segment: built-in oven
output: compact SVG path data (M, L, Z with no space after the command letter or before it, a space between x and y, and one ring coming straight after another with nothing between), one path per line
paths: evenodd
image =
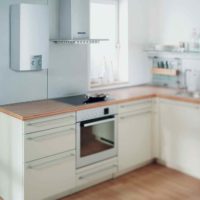
M77 161L77 168L80 168L86 166L117 156L117 146L118 148L117 139L117 125L116 121L117 107L115 106L110 106L108 107L103 107L92 109L84 110L77 113L77 122L76 143L77 151L76 155Z

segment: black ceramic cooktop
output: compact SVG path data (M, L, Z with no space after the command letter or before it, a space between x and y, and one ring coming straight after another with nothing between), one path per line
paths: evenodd
M65 103L72 105L80 105L93 103L105 101L107 100L107 97L106 96L102 97L92 97L82 94L84 95L80 95L74 96L66 97L55 99L57 101Z

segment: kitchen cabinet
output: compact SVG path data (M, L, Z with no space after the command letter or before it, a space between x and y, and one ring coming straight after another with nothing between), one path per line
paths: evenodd
M165 163L168 166L196 177L200 179L200 159L199 161L200 153L200 106L198 105L187 103L181 103L176 101L172 101L162 100L160 104L160 119L161 149L161 153L160 157L161 161Z
M0 161L5 170L1 170L0 177L1 178L0 185L0 194L7 200L30 200L57 199L70 193L75 187L76 174L75 155L75 113L69 113L27 121L22 121L2 113L0 113L0 136L1 138L0 145L5 155L0 155Z
M38 159L48 156L60 153L60 152L64 152L69 151L75 148L75 129L74 125L70 125L72 126L65 126L48 130L26 134L24 140L24 146L25 150L24 154L25 158L25 162L27 162Z
M59 194L64 197L64 192L73 188L75 184L75 153L76 152L72 151L67 152L56 155L30 162L26 163L25 168L25 200L41 200L46 198L50 198L52 199L60 196L56 196Z
M133 102L128 104L120 105L119 112L118 136L119 148L119 171L123 173L129 170L131 170L149 162L153 158L152 149L152 101L150 100L145 101Z
M84 189L88 187L96 184L113 178L117 172L118 170L118 160L115 156L115 158L111 158L94 164L78 169L77 168L76 175L76 190L78 191Z
M118 138L117 142L118 152L118 157L112 158L84 167L76 169L76 161L75 157L76 153L75 131L76 113L68 113L26 121L23 121L0 112L0 161L1 165L0 176L0 193L3 198L7 200L31 200L56 199L88 187L143 166L149 163L155 158L167 166L189 174L200 179L200 105L158 98L148 98L150 99L132 101L118 105L117 126L117 130Z
M159 105L160 99L158 98L154 98L152 101L152 131L153 129L152 136L152 145L153 157L156 159L158 159L160 155L160 109Z

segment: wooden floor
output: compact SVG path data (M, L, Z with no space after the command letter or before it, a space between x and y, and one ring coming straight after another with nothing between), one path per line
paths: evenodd
M156 164L153 164L148 166L130 173L126 175L110 181L101 184L68 197L61 200L200 200L200 180L197 180L191 177L170 169L164 167Z

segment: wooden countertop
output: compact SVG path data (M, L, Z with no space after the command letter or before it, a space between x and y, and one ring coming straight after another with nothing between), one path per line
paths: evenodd
M24 121L29 120L61 114L73 112L93 108L115 104L125 103L131 101L146 99L156 97L186 102L191 103L200 104L200 99L188 98L175 95L178 91L178 90L159 87L149 86L139 86L137 87L131 87L120 89L106 91L106 94L110 95L111 100L104 102L84 105L78 106L74 106L67 104L55 101L56 100L47 100L37 101L7 105L0 107L0 112L4 113L16 118Z
M44 100L40 101L36 101L24 103L13 104L2 106L0 108L0 112L2 112L9 115L24 121L38 118L51 116L55 115L62 114L70 112L74 112L75 108L73 106L63 103L52 100Z

